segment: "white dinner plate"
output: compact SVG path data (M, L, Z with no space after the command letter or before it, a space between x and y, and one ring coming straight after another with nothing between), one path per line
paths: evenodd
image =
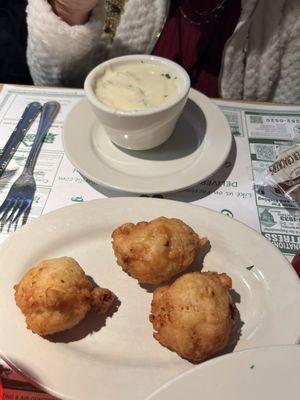
M211 360L179 376L161 388L146 400L180 400L184 399L193 400L205 399L212 400L252 400L256 399L261 400L294 400L300 397L300 381L299 377L300 367L300 346L282 346L274 347L270 346L256 349L247 350L224 356Z
M230 151L232 142L232 135L227 120L219 108L209 99L198 91L191 90L184 110L171 137L163 144L151 150L139 151L126 150L116 146L108 138L99 122L95 116L86 98L82 99L71 111L66 118L63 130L63 144L65 152L71 162L80 173L92 181L106 187L134 193L147 193L151 194L177 191L189 187L206 179L213 174L223 165Z
M152 327L149 316L152 293L143 288L117 265L111 246L111 233L117 226L130 221L148 220L161 216L181 218L202 236L207 236L212 247L204 258L204 269L228 273L233 279L234 296L240 316L237 320L237 326L241 327L241 334L233 351L259 346L298 343L300 328L300 284L297 275L282 254L267 240L250 228L228 217L207 209L183 203L151 198L115 198L97 200L61 209L43 216L23 227L4 242L0 249L0 264L2 268L2 277L0 281L0 351L6 360L34 379L44 388L59 398L85 400L107 399L112 400L140 400L177 375L191 369L194 365L182 359L175 353L160 345L152 336ZM75 258L98 285L111 289L118 297L120 306L104 323L90 314L87 319L72 330L59 335L59 340L55 342L44 339L26 329L24 317L15 304L13 287L28 269L43 259L60 256L70 256Z

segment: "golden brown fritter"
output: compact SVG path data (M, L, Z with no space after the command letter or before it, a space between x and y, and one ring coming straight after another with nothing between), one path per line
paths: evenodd
M16 303L26 318L27 328L38 334L43 336L66 330L71 328L81 321L94 304L101 313L105 313L113 302L116 296L108 289L94 288L81 267L73 258L67 257L61 257L42 261L35 267L30 269L23 277L19 283L14 286Z
M234 308L229 292L231 285L231 279L225 274L219 274L215 272L195 272L188 273L178 278L174 283L157 288L154 292L151 307L151 311L150 320L153 325L154 332L153 336L163 345L175 351L182 357L195 362L199 362L204 360L218 351L224 348L228 342L233 326Z
M185 270L193 261L199 248L207 242L206 238L202 239L187 225L179 219L173 218L160 217L149 222L127 223L114 230L112 234L112 245L117 259L117 263L133 277L141 283L158 284L171 278L177 274Z

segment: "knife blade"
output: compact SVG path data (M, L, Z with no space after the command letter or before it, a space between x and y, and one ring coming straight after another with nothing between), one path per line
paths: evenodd
M39 102L32 102L26 107L17 125L12 133L9 138L4 147L0 157L0 177L2 176L8 164L12 158L16 151L19 145L22 141L25 135L41 110L42 106Z

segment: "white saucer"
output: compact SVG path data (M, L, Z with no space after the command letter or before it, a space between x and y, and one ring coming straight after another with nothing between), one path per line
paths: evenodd
M177 377L150 396L145 400L180 400L187 398L190 400L197 400L201 398L212 400L248 400L259 399L270 400L295 399L299 398L300 386L299 378L300 364L300 346L270 346L240 352L213 359Z
M102 128L85 98L76 105L67 116L64 126L62 139L66 155L79 172L92 181L106 187L134 193L147 193L151 194L177 191L194 185L206 179L217 171L226 160L231 148L232 136L227 120L221 111L214 103L201 93L192 89L185 109L177 124L174 132L168 141L154 149L142 151L133 151L119 148L110 141Z

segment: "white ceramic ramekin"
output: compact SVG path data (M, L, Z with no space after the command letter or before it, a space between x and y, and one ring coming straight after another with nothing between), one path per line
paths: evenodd
M85 92L88 100L108 136L112 142L121 147L134 150L144 150L153 148L163 143L169 138L173 131L176 123L184 107L187 100L190 87L190 79L186 71L176 63L164 58L150 55L129 55L111 59L100 64L91 71L86 78L84 86ZM95 88L97 79L109 65L113 65L119 63L131 63L129 62L142 61L149 63L161 64L177 76L179 88L178 95L171 101L160 107L143 110L133 111L114 109L104 104L96 97Z

